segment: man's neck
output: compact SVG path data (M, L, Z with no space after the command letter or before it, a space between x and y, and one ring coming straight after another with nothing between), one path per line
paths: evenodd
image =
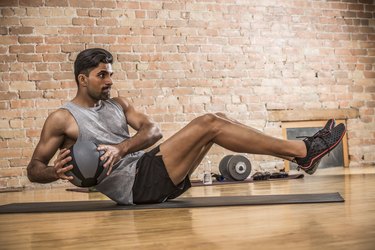
M90 100L79 98L77 95L76 97L72 99L72 102L82 107L89 108L97 107L100 106L102 101L100 100L96 101L95 99L95 101L90 99Z

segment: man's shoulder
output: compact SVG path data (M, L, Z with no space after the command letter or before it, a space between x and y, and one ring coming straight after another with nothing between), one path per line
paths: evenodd
M71 117L72 119L72 116L70 112L66 109L65 109L59 108L61 109L58 109L49 114L47 121L56 123L56 125L63 124L65 124L67 121L68 123Z
M49 115L51 115L59 117L64 117L66 118L67 116L71 116L71 115L70 111L64 108L60 108L54 111Z
M121 106L123 110L126 110L129 105L128 100L127 102L126 98L120 97L114 97L110 99L113 101L117 104Z
M111 100L116 102L119 103L123 102L127 102L126 98L122 97L114 97L112 98L111 99Z

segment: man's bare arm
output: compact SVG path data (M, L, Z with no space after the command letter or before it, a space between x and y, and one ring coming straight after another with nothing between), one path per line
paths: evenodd
M135 135L129 139L121 143L122 154L123 156L130 153L145 149L151 146L161 139L162 135L160 129L149 117L142 113L135 110L135 108L125 100L120 98L114 99L123 107L128 123L131 127L137 131Z
M127 122L131 127L138 132L132 137L118 144L114 145L106 145L102 144L96 149L105 151L105 153L101 156L101 160L105 160L104 168L108 169L107 174L108 176L110 174L113 165L126 155L141 150L148 148L162 138L162 135L158 126L154 123L146 115L135 110L133 106L129 104L126 100L119 98L114 98L114 100L122 106Z
M64 173L72 168L72 166L65 167L64 165L71 159L67 156L70 152L67 150L61 150L53 166L47 166L51 159L62 144L64 140L64 128L66 120L63 114L64 111L59 110L51 114L47 119L43 127L40 140L34 152L31 160L27 168L28 179L33 182L46 183L55 181L61 178L64 179L69 179Z

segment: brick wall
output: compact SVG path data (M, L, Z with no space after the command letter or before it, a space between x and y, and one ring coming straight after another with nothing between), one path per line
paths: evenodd
M116 60L114 66L116 83L112 94L126 97L160 124L166 138L193 118L206 112L223 112L240 121L272 135L281 137L280 122L267 121L269 111L295 109L357 109L360 117L348 120L349 150L351 165L375 165L375 83L375 37L374 0L362 0L321 1L315 0L202 0L180 1L50 0L0 0L0 147L0 187L37 187L27 181L25 168L37 142L45 119L49 113L74 96L76 89L72 71L72 64L78 52L89 47L103 47L113 52ZM264 156L249 156L255 166L266 166L282 164L280 160ZM215 165L228 152L215 146L209 156Z

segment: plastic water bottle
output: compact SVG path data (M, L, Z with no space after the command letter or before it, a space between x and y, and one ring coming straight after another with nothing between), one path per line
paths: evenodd
M211 162L209 159L206 164L204 166L203 183L203 184L207 185L212 184L212 180L211 167Z

